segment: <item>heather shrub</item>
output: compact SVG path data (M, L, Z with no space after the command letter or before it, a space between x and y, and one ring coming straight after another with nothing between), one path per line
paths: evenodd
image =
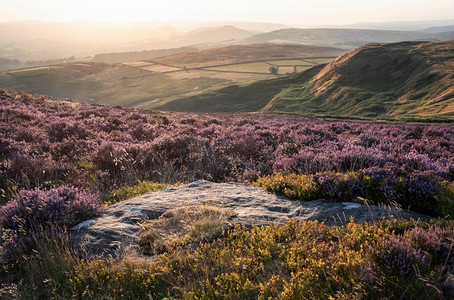
M411 278L427 270L430 258L428 254L417 248L412 247L410 241L397 236L393 236L391 237L386 237L382 238L371 246L370 247L370 251L374 265L378 271L383 273L383 274L399 280Z
M452 211L449 193L437 191L439 178L450 185L454 178L454 129L452 125L439 126L435 125L427 126L341 122L311 120L296 116L253 114L220 114L158 113L115 107L94 106L55 101L42 97L36 102L34 96L5 91L0 100L1 119L0 125L0 188L5 189L6 180L13 182L20 189L40 189L54 185L71 185L108 195L114 190L143 181L174 183L204 179L218 182L233 181L251 183L262 177L284 174L311 175L321 174L318 178L325 194L317 196L329 199L347 199L361 193L364 185L370 200L374 202L396 203L421 211ZM287 187L287 194L293 197L314 197L310 189L297 192ZM385 178L376 181L379 172L385 172Z
M102 209L102 205L97 197L82 190L72 187L62 186L45 191L37 190L23 190L12 200L0 208L0 229L2 233L1 239L2 243L0 254L3 262L6 263L16 260L23 255L28 253L35 248L34 242L38 236L45 234L51 237L59 237L62 231L75 225L84 220L98 216Z
M325 173L317 174L313 176L319 190L319 197L331 201L350 201L358 196L365 197L365 185L363 177L363 174L359 172L337 173L329 172L331 173Z
M3 295L0 287L0 298L5 299L38 299L61 298L65 294L67 299L69 297L67 281L68 277L72 277L76 269L81 263L80 258L70 245L68 233L59 229L48 229L42 231L38 231L30 235L28 239L29 245L33 245L33 251L22 252L19 258L19 262L15 265L7 264L1 264L0 273L0 284L10 285L14 282L19 282L26 283L16 286L16 291L7 295ZM14 249L15 255L19 253L19 249ZM14 246L18 246L16 241Z
M425 230L420 227L416 227L408 231L404 236L405 239L409 241L413 248L418 249L429 255L430 259L429 263L433 266L442 265L445 271L451 271L454 267L454 232L452 227L446 226L431 226Z
M84 191L73 187L61 186L47 191L35 190L24 190L20 191L17 197L4 206L0 208L0 228L6 229L21 230L28 231L40 226L55 226L65 228L71 227L84 220L92 218L100 214L102 207L97 197Z

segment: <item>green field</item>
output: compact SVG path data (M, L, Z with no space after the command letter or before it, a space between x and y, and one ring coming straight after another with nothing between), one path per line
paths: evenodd
M265 73L269 73L269 71L270 65L263 62L254 62L252 63L236 64L232 65L222 66L210 68L203 68L206 70L222 71L239 72L254 72Z

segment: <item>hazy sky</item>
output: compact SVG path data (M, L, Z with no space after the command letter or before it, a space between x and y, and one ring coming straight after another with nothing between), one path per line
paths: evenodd
M194 1L186 0L164 0L160 1L144 0L1 0L0 7L0 21L25 20L36 20L82 22L95 22L106 23L160 21L174 20L221 21L253 21L272 22L290 24L306 24L310 25L319 24L345 24L359 22L374 22L397 21L454 19L454 0L304 0L198 0Z

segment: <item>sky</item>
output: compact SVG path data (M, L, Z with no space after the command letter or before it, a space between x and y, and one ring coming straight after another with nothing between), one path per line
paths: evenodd
M70 22L111 23L153 22L172 21L247 21L313 25L322 24L333 25L348 24L360 22L381 22L454 19L454 0L304 0L198 0L194 1L188 0L79 0L2 0L0 4L0 22L23 20L59 21Z

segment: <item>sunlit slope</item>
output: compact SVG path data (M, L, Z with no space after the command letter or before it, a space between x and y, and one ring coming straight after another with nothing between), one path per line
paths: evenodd
M271 100L262 111L275 112L299 112L305 114L339 116L381 118L454 119L454 41L421 42L408 42L389 44L372 44L364 46L350 53L343 55L328 65L309 81L293 85L284 89Z

